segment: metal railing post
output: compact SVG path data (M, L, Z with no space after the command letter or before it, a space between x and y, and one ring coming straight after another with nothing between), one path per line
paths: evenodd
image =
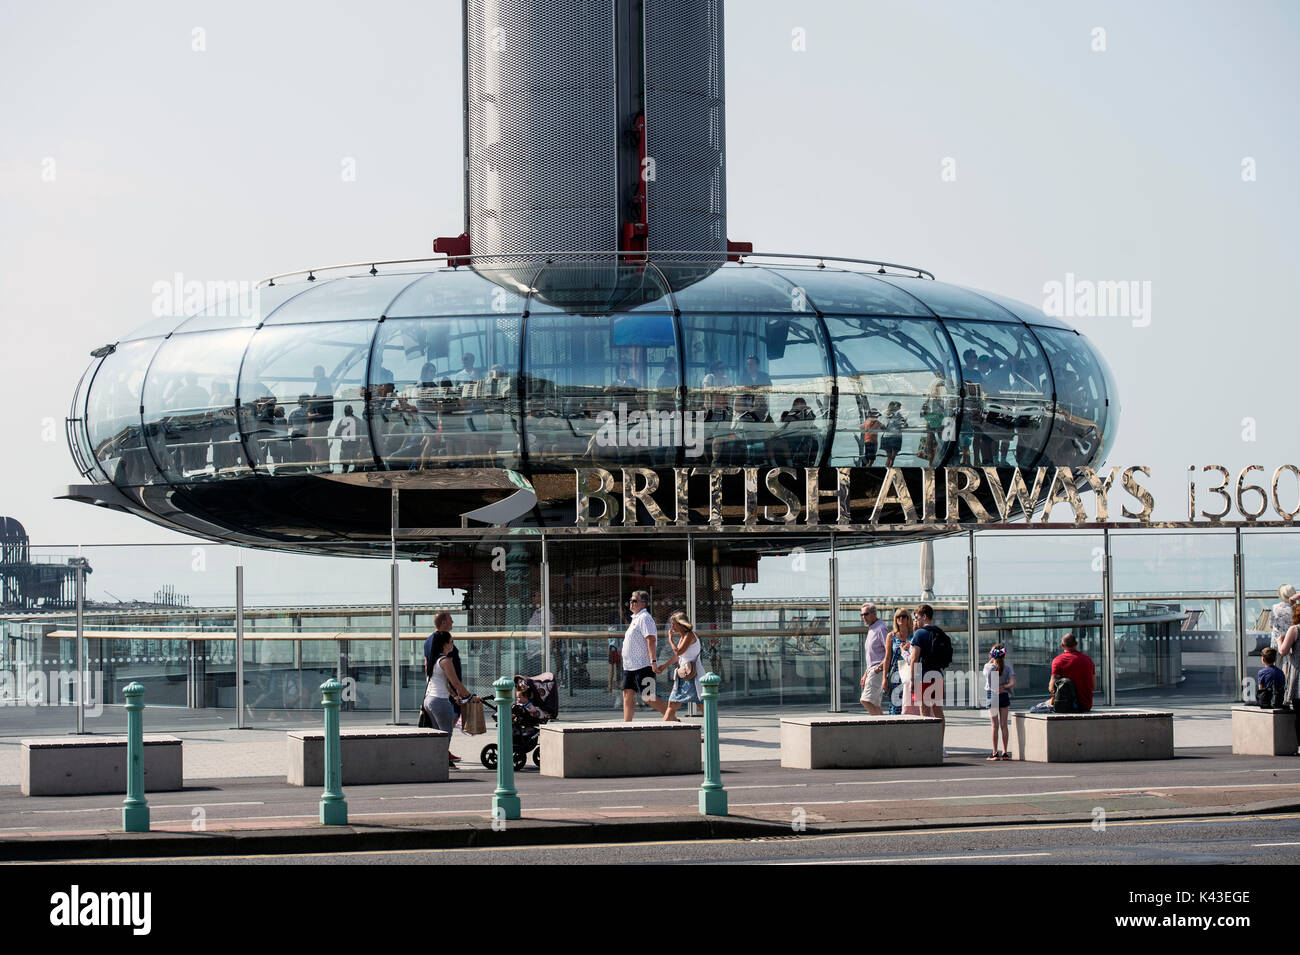
M705 815L726 816L728 812L728 798L721 779L718 716L718 689L722 678L711 672L701 678L704 713L704 739L705 779L699 793L699 813Z
M1113 570L1109 530L1103 529L1102 595L1103 603L1103 623L1102 644L1106 662L1106 677L1107 687L1105 697L1107 706L1116 706L1117 694L1117 662L1115 658L1114 603Z
M541 569L540 573L541 613L542 671L547 672L552 671L552 653L550 627L551 609L550 611L549 558L545 533L541 535Z
M978 685L979 671L978 667L979 653L979 609L978 572L975 533L972 529L969 533L969 551L967 559L968 587L967 601L968 623L968 662L971 678L968 685L974 687ZM972 709L979 708L981 693L971 691L968 706Z
M696 603L696 575L694 537L688 534L686 540L687 551L686 602L686 610L693 625L698 627Z
M245 721L244 633L244 567L241 560L236 566L235 591L236 602L235 609L235 703L237 714L236 726L239 730L248 728Z
M341 750L339 712L342 684L333 678L319 686L323 694L324 722L324 791L320 800L319 817L322 825L348 825L348 810L341 783Z
M84 709L85 697L89 682L85 661L84 608L85 561L79 555L76 559L76 575L75 579L76 595L76 629L75 648L77 679L81 689L77 692L76 721L76 734L85 734L85 713Z
M145 687L137 682L132 682L123 691L126 700L125 707L127 714L127 796L123 803L122 822L124 832L150 832L150 815L143 780L143 729L142 716Z
M699 634L701 630L697 616L696 599L696 573L694 537L688 534L686 538L687 555L686 566L686 612L696 631L696 639L700 639ZM701 712L699 704L692 702L687 707L687 715L691 717L699 716ZM703 648L701 644L701 662L703 659Z
M391 678L392 684L391 707L391 723L395 725L400 723L400 628L399 605L399 570L396 558L396 531L398 526L399 508L399 489L393 488L391 492L391 555L390 578L391 613Z
M1236 527L1235 533L1234 575L1235 619L1234 632L1236 636L1235 642L1234 661L1236 676L1235 684L1237 688L1235 696L1236 701L1243 698L1243 686L1246 675L1245 638L1246 629L1245 620L1245 571L1242 528Z
M830 712L838 712L842 710L840 678L841 660L840 633L840 612L838 566L838 559L835 555L835 540L832 536L831 549L832 555L829 560L830 605Z

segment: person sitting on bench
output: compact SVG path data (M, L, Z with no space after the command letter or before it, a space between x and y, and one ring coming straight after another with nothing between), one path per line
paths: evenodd
M1066 633L1061 640L1062 653L1052 660L1049 689L1053 697L1030 708L1029 713L1063 712L1068 713L1083 713L1091 711L1095 686L1095 665L1091 658L1077 649L1077 641L1072 633Z

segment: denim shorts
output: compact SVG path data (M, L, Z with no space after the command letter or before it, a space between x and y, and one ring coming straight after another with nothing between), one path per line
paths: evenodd
M668 703L701 703L702 701L699 694L697 680L686 681L675 675Z

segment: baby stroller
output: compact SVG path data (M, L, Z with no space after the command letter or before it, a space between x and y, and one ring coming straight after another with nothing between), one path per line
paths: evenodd
M521 770L526 765L528 754L532 752L534 764L540 768L540 750L538 746L539 726L558 716L559 697L554 674L547 672L533 677L515 676L516 698L511 707L514 770ZM498 745L490 742L481 752L481 763L490 771L498 768ZM494 723L500 722L495 701L483 699L484 706L494 713ZM525 691L527 697L521 698L518 691Z

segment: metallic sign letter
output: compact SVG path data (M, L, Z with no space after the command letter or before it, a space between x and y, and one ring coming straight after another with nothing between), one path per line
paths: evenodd
M870 524L876 525L884 505L892 503L899 504L904 511L904 522L908 524L917 524L917 512L900 468L889 467L882 482L882 486L875 502L870 518Z
M960 522L960 504L964 502L978 521L982 523L991 522L990 516L974 492L980 487L981 479L978 471L972 467L957 466L945 468L946 521L950 523ZM964 486L958 488L956 479L960 476L965 476L966 482Z
M1017 468L1013 470L1009 487L1004 494L997 468L985 466L984 470L1002 522L1007 524L1011 521L1015 505L1019 504L1027 524L1031 522L1033 513L1038 504L1048 469L1044 467L1037 468L1032 492L1026 487L1021 469Z
M1056 467L1044 508L1041 523L1049 523L1053 507L1059 503L1068 503L1073 511L1075 525L1087 522L1087 515L1074 485L1075 479L1072 469L1067 467Z
M796 476L795 469L788 467L777 467L769 470L765 477L766 488L785 506L785 513L779 516L773 513L774 509L769 505L763 507L763 517L765 521L793 524L799 521L800 505L797 495L779 480L782 475Z
M1154 509L1154 499L1150 492L1138 484L1133 476L1135 472L1140 472L1150 478L1150 469L1145 466L1127 468L1122 472L1121 481L1126 491L1143 504L1143 510L1139 512L1132 512L1126 506L1122 508L1122 516L1129 519L1136 519L1143 522L1148 521Z
M623 520L624 526L635 526L638 518L636 505L638 501L644 506L656 526L666 525L670 522L652 495L658 489L659 478L654 470L646 468L624 468L622 472L622 483L624 514ZM644 484L640 490L636 488L638 476L644 480Z
M614 487L614 477L608 470L599 468L576 469L577 502L576 527L587 528L591 519L591 503L593 499L598 499L604 503L604 512L595 520L598 527L608 527L612 518L618 514L619 502L611 492ZM599 489L586 491L587 478L593 475L599 480Z
M836 486L834 490L824 490L819 487L819 468L805 468L805 492L806 524L810 527L819 523L819 511L820 499L826 497L835 498L837 503L837 524L844 525L849 524L849 484L851 468L841 467L836 469Z

